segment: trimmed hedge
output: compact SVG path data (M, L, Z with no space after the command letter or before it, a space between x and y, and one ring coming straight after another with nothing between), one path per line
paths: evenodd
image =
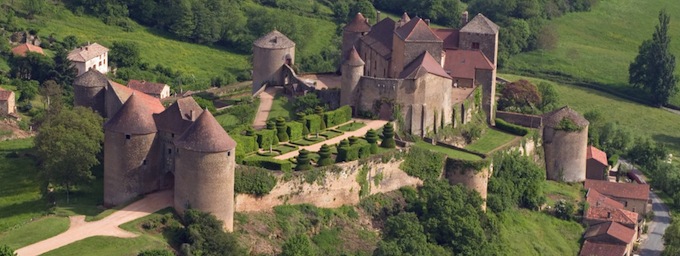
M258 150L258 146L257 141L255 136L245 136L236 134L231 136L237 144L236 149L235 155L236 159L236 162L240 162L244 157L246 154L254 152Z
M323 114L323 118L327 126L327 127L331 127L339 125L348 121L351 120L352 114L352 110L350 106L345 105L337 109L332 111L328 111Z
M292 171L292 162L285 160L279 160L267 157L257 156L250 156L243 160L244 165L259 167L271 170Z
M279 143L276 130L264 129L256 132L257 138L257 142L260 148L269 149L269 145L275 146Z
M499 118L495 118L495 127L503 131L520 136L524 136L528 134L530 132L527 128L517 125L509 123Z
M303 149L299 151L299 154L296 159L297 164L295 168L296 171L302 171L311 169L312 167L310 163L310 152L304 149Z
M336 162L347 162L365 158L371 155L371 145L367 143L363 142L358 142L350 146L348 141L344 140L345 143L341 143L337 148L338 152Z
M287 133L289 137L289 140L292 141L300 139L303 137L303 124L298 122L292 121L294 122L289 122L287 125Z
M312 115L308 115L304 117L305 124L308 129L310 135L311 134L315 134L322 131L321 128L321 123L322 121L321 116L313 114Z

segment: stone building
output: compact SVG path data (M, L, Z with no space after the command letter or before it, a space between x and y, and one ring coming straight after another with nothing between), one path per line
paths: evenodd
M109 71L108 64L108 53L109 49L101 45L96 43L92 43L85 46L75 48L68 54L68 58L73 64L77 70L77 75L79 76L84 73L91 69L95 69L101 73L105 74Z
M0 88L0 116L8 115L12 114L16 112L15 98L15 94L13 91L7 90Z
M606 180L608 175L608 168L609 166L606 153L595 147L591 145L587 147L586 166L586 178L589 179Z
M166 84L150 82L142 80L136 80L132 79L128 81L127 86L132 89L140 91L160 99L163 99L170 96L170 86Z
M586 178L586 163L588 132L588 127L589 123L584 117L574 110L568 107L564 107L543 115L543 141L545 156L545 165L548 179L557 181L576 182L583 182Z
M584 181L584 189L594 189L603 194L623 204L623 209L633 212L638 213L639 218L642 218L647 212L647 208L650 188L649 184L623 183L619 183L600 180L591 180L589 179Z
M13 56L18 56L25 57L28 52L32 52L44 55L43 49L39 46L27 43L23 43L11 49Z
M289 78L285 77L287 73L283 71L286 66L290 68L295 62L295 43L279 31L275 30L256 40L253 45L253 69L252 74L253 82L252 89L253 93L258 92L265 84L278 85L286 85Z

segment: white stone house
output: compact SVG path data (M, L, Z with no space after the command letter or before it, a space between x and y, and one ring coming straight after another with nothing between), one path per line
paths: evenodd
M79 47L73 50L69 53L68 58L71 61L78 71L77 75L79 76L84 73L91 69L95 69L101 73L105 74L109 71L108 64L108 53L109 49L101 45L96 43L92 43L85 46Z

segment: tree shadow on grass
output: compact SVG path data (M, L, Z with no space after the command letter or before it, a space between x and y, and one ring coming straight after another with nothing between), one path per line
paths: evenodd
M662 144L672 151L676 152L680 152L680 137L672 136L664 134L656 134L652 136L652 139L657 142Z

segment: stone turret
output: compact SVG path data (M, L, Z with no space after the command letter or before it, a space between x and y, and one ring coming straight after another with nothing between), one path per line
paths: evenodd
M79 106L90 107L101 115L106 117L105 106L105 89L108 83L106 76L95 69L90 69L90 70L79 76L74 81L74 105Z
M255 41L253 47L253 67L252 80L253 78L252 92L254 93L261 89L264 85L268 83L272 85L284 85L285 81L283 74L283 67L286 63L291 66L294 64L295 56L295 43L279 31L275 30L271 32Z
M355 94L356 89L364 72L364 67L365 63L358 54L357 50L353 47L350 52L348 59L344 62L342 66L341 89L341 96L340 105L348 105L354 108L358 104L352 99L356 99Z
M235 151L236 143L219 124L215 118L208 110L204 110L198 118L175 142L177 149L176 160L174 205L176 210L181 214L189 208L211 213L218 219L224 222L224 229L229 232L233 231Z
M543 140L545 155L546 170L548 179L553 180L571 182L580 182L586 180L586 164L587 150L588 130L589 122L579 113L568 107L563 107L555 111L545 114L543 118Z
M357 13L355 16L343 29L342 53L341 58L342 60L346 60L348 57L357 40L358 40L370 31L371 27L368 21L361 13Z

